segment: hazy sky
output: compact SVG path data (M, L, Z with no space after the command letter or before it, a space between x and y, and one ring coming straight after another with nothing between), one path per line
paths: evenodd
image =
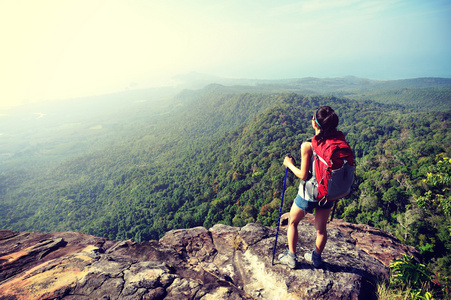
M0 107L45 99L66 98L170 84L173 75L192 71L230 78L276 79L302 77L335 77L351 75L373 79L394 79L424 77L451 77L451 0L382 0L378 1L338 0L302 0L298 1L278 0L146 0L0 0L0 35L1 39L0 76Z

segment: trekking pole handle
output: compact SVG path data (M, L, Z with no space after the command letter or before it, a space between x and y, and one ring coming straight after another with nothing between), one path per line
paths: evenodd
M285 156L292 159L293 161L293 165L296 165L296 162L294 157L289 153Z

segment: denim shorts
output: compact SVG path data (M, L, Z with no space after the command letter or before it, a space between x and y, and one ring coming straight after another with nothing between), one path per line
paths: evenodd
M305 211L308 213L312 213L315 208L322 209L329 209L333 207L334 202L327 202L323 205L324 204L318 202L308 201L304 199L299 195L298 194L294 200L294 204L295 202L296 206Z

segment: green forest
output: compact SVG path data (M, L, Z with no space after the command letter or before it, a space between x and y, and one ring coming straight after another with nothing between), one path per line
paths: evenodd
M343 89L325 94L293 91L293 86L229 87L214 84L199 90L184 90L152 111L157 118L146 120L147 110L127 111L128 117L121 126L112 124L106 136L84 137L84 151L70 156L59 153L71 148L73 140L52 149L52 155L44 155L40 145L4 159L0 176L0 229L49 232L71 230L117 240L133 239L139 241L159 239L167 230L200 226L208 228L218 223L241 227L250 222L276 227L284 176L283 157L289 153L299 162L300 144L314 134L310 121L313 112L321 105L330 105L340 117L339 130L344 132L357 160L356 178L352 193L348 198L338 202L335 217L349 222L368 224L392 233L403 243L416 247L432 270L446 276L451 276L451 125L451 89L449 85L432 86L392 85L388 88ZM287 212L297 192L299 180L291 173L288 178L283 211Z

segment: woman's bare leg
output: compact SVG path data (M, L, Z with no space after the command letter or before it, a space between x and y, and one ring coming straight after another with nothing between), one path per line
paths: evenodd
M331 209L315 209L315 225L317 233L315 252L320 255L323 251L327 242L327 221L329 217Z
M294 203L293 204L290 211L290 215L288 227L287 231L288 247L290 252L295 253L296 253L296 248L298 241L298 231L297 227L299 223L304 217L306 213L306 212L301 209Z

